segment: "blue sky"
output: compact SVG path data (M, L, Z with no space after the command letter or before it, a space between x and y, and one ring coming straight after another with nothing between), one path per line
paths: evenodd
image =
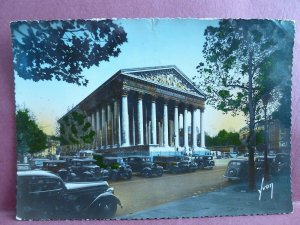
M56 120L66 113L68 108L76 105L111 76L120 69L155 66L171 65L175 65L184 73L191 78L197 74L196 67L200 61L203 61L202 52L202 47L204 43L204 31L207 26L217 26L217 20L177 19L145 19L141 20L135 19L124 19L114 21L122 26L127 33L128 42L121 46L121 54L116 58L111 58L109 62L101 62L99 67L93 67L82 72L89 81L88 87L84 87L57 81L44 81L34 82L29 80L25 80L17 76L15 77L16 91L16 104L27 107L32 111L36 118L40 127L48 134L55 134ZM215 135L219 130L224 129L233 131L237 131L245 125L244 119L241 115L234 118L229 115L226 116L207 105L204 116L205 120L205 131L211 135Z

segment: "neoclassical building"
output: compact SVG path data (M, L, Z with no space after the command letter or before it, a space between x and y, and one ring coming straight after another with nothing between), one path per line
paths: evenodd
M76 106L73 110L79 109L83 111L87 114L92 127L96 134L95 136L94 145L98 152L125 153L132 154L138 152L153 155L157 154L162 155L195 151L200 150L205 147L205 143L203 125L203 117L205 105L205 94L195 86L192 81L175 66L162 66L160 67L155 67L128 69L120 70ZM200 122L200 146L197 146L197 140L196 121ZM183 129L179 128L180 114L183 122ZM189 120L188 119L188 112L192 113ZM189 126L191 131L189 135ZM200 118L196 118L197 114Z

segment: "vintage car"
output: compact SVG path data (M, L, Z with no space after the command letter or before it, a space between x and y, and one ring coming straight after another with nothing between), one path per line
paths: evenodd
M133 172L141 172L143 168L147 166L149 164L146 164L151 162L151 157L147 156L130 156L128 157L127 158L127 163L131 168Z
M144 164L144 168L142 169L141 174L144 177L149 177L158 176L162 176L163 174L163 167L158 165L155 163L154 163L149 162Z
M42 169L48 171L55 173L58 173L60 170L68 168L67 167L67 162L64 160L46 160L48 161L43 161L43 165Z
M33 170L29 171L21 171L17 172L17 219L21 220L56 219L94 219L111 218L116 214L118 204L122 207L119 199L114 194L114 189L110 187L106 181L75 183L64 183L60 177L47 171L37 170Z
M183 160L179 162L173 162L167 165L167 168L168 172L173 173L179 173L192 172L196 171L198 167L197 163L188 161L187 160Z
M167 169L167 165L173 162L178 162L182 160L182 157L180 156L153 156L153 162L160 166L161 166L165 169Z
M103 159L102 161L105 166L109 171L109 179L114 180L122 179L126 179L128 180L132 178L132 170L130 166L125 163L122 157L103 157Z
M280 174L289 173L290 171L290 155L286 153L278 153L275 158L274 169L275 172Z
M255 163L256 175L260 177L263 176L264 172L264 163L265 161L264 156L260 156L255 158ZM273 156L268 156L267 158L269 169L269 174L273 174L274 170L275 162L275 157Z
M78 159L74 159L70 162L69 171L73 174L75 174L74 181L78 180L79 181L86 181L103 180L107 180L109 177L109 171L104 169L102 169L97 165L95 164L96 160L89 158L85 158L81 159L77 158Z
M44 161L48 161L50 159L42 158L34 158L29 161L29 162L31 169L42 169L43 165L43 164Z
M238 158L236 159L230 160L224 174L224 178L226 178L230 181L235 180L243 180L247 179L248 175L248 159L244 158L240 158L239 160Z
M24 171L31 170L31 168L29 164L27 163L17 163L17 171Z
M209 169L213 169L214 165L215 167L215 161L214 163L213 156L211 155L200 155L202 156L196 155L192 155L192 157L194 161L194 162L198 164L198 168L201 169L205 169L205 168Z

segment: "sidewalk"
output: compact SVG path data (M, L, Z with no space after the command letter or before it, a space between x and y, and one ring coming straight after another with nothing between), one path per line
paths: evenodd
M249 192L246 183L234 183L233 185L220 189L216 191L171 202L155 207L118 218L117 219L161 218L172 218L195 217L220 216L254 215L257 214L273 214L288 213L292 211L292 207L290 187L290 178L285 176L273 178L269 183L274 183L273 184L274 191L272 200L271 197L271 189L262 191L261 200L259 200L259 191ZM261 181L257 181L257 189L261 189ZM268 184L267 182L264 182L264 186Z

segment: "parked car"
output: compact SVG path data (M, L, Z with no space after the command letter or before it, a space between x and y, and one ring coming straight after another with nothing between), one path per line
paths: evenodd
M17 163L17 171L24 171L31 170L30 165L27 163Z
M68 168L67 167L67 162L64 160L46 160L48 161L43 161L43 165L42 169L48 171L55 173L58 173L60 170Z
M180 156L153 156L153 162L160 166L161 166L165 169L167 169L167 165L172 162L178 162L182 160L182 157Z
M281 174L285 173L289 173L290 171L290 155L286 153L278 153L277 155L276 153L274 168L275 172Z
M34 158L29 161L29 162L31 169L42 169L43 165L43 164L44 161L48 161L50 159L42 158Z
M127 158L127 163L131 168L133 172L141 172L143 168L147 166L149 164L146 164L151 162L151 157L147 156L130 156L128 157Z
M198 168L201 169L207 168L208 169L213 169L214 165L215 167L215 161L214 163L213 156L211 155L202 155L204 156L193 155L194 162L198 164Z
M248 175L248 160L246 159L232 159L234 160L230 160L224 174L224 178L226 178L230 181L233 180L243 180L247 179Z
M70 163L72 164L69 168L70 172L75 174L76 176L76 180L83 181L105 180L109 179L109 171L104 169L102 169L97 165L95 164L96 160L89 158L85 158L83 159L73 159Z
M265 161L264 156L260 156L255 158L255 163L256 175L260 177L263 176L264 172L264 163ZM267 157L269 169L269 174L273 174L274 170L275 162L275 157L273 156L269 156Z
M115 180L122 179L126 179L128 180L132 178L132 171L131 167L124 162L122 157L103 157L103 163L109 171L109 179Z
M194 172L198 167L197 163L191 162L184 160L183 161L177 162L173 162L167 165L167 168L168 172L173 173L181 173L190 172Z
M144 164L144 167L141 172L141 175L145 177L160 176L164 175L163 174L163 167L158 165L155 163L154 163L149 162Z
M112 218L115 214L117 210L117 205L121 206L121 202L114 194L114 189L110 187L106 181L91 182L85 183L66 183L58 176L47 171L32 170L30 171L23 171L17 172L17 219L32 219L93 219Z

